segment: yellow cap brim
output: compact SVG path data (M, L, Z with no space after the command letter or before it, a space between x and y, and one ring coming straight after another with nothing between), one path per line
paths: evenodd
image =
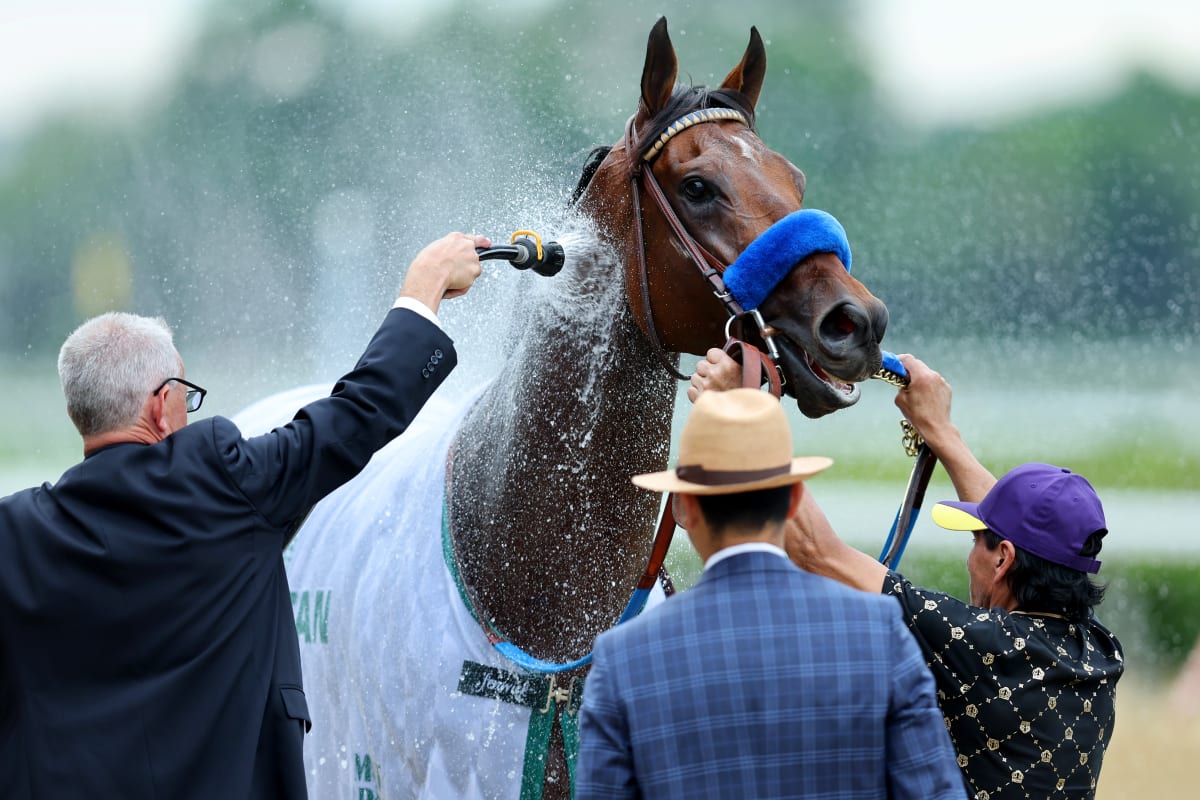
M959 531L974 531L987 529L987 525L976 517L960 509L941 503L937 503L932 508L931 515L933 522L942 528Z

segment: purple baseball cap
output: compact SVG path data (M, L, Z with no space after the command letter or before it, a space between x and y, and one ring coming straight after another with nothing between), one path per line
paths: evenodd
M1088 573L1098 573L1101 561L1078 555L1088 537L1098 531L1107 531L1101 501L1088 481L1067 469L1043 463L1031 463L1017 467L1003 476L979 503L952 501L938 502L932 510L932 520L941 527L952 530L971 531L987 529L1017 546L1052 563Z

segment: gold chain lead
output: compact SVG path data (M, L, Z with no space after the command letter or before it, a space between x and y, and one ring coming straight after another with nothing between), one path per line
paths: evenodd
M908 419L904 419L899 422L902 429L902 444L906 454L911 457L917 456L919 451L920 446L925 442Z

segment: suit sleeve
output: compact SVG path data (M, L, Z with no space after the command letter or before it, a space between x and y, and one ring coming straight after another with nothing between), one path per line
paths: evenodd
M613 685L610 663L614 656L605 636L601 635L595 643L593 664L586 680L579 721L579 752L576 770L575 800L588 800L639 797L635 774L628 726L621 702Z
M354 368L337 382L329 396L303 407L289 424L261 436L217 443L227 470L246 497L268 521L292 535L315 503L360 472L375 452L404 431L458 361L450 338L436 325L408 309L391 310Z
M893 652L896 657L892 669L891 696L886 733L889 797L899 800L966 800L966 790L942 715L937 705L934 682L916 643L898 615L890 613L886 617Z

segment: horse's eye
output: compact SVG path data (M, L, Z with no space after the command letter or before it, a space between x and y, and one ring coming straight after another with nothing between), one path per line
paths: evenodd
M693 202L701 202L712 198L714 193L708 183L701 179L696 177L692 177L684 180L681 186L681 192L687 199Z

